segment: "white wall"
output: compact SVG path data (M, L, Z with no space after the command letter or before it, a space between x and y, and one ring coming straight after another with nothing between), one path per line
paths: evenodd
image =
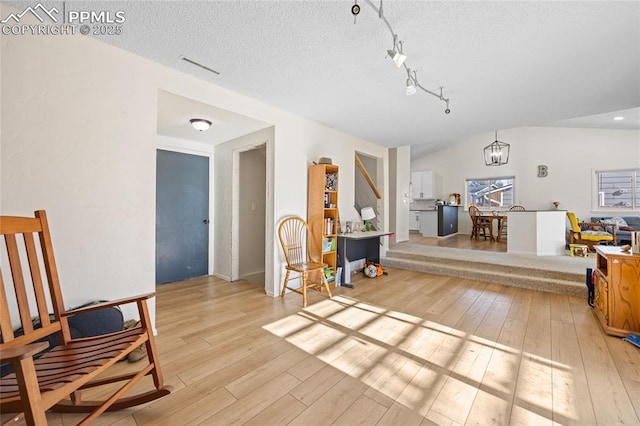
M611 213L604 211L596 213L592 208L592 179L594 170L640 167L640 131L629 130L582 129L545 127L522 127L498 131L498 140L510 143L510 155L508 164L501 166L488 166L484 165L483 148L495 140L494 132L477 135L441 151L412 161L411 166L412 171L433 170L442 177L440 198L448 200L448 194L456 192L465 195L465 179L505 176L515 176L515 201L529 209L550 209L552 201L560 201L560 208L576 212L578 217L588 219L593 215ZM470 233L471 223L466 210L460 209L459 233ZM537 177L538 165L548 165L548 176L544 178Z
M387 180L387 149L326 127L100 42L90 37L72 36L2 36L2 64L0 179L0 214L29 215L36 209L46 209L49 215L66 305L71 306L95 299L113 299L127 295L152 291L155 287L155 169L157 93L162 90L271 123L276 127L273 147L267 147L267 167L274 188L267 196L273 202L267 208L268 226L266 290L269 295L279 295L283 259L274 237L274 224L286 215L297 214L306 217L307 167L312 161L324 156L332 157L341 170L339 206L344 217L353 216L353 157L355 149L384 159ZM225 175L223 181L215 181L216 190L232 177ZM9 10L4 4L0 6L2 16L7 16ZM216 259L221 254L216 245Z
M405 146L389 149L389 169L390 181L389 185L390 199L390 230L395 232L392 242L399 242L408 241L409 237L409 219L410 205L409 201L410 197L409 193L410 185L410 146Z

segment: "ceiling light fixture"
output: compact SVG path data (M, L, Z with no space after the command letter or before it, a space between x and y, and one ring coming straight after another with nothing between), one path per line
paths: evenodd
M406 95L409 96L415 94L417 91L415 84L415 79L411 77L411 72L408 68L407 72L408 76L406 83Z
M617 116L613 118L613 120L618 121L624 120L624 117L620 116Z
M490 166L498 166L503 165L508 163L510 146L509 144L497 140L497 131L495 131L495 141L484 148L485 165Z
M439 93L429 90L418 83L415 77L415 70L412 78L411 72L405 62L407 58L403 51L403 42L398 40L398 36L393 30L389 22L383 14L383 0L380 0L379 7L378 7L370 0L365 0L366 3L377 12L379 18L383 20L390 32L393 38L393 48L388 50L387 51L387 55L392 58L398 68L403 67L408 72L409 76L406 87L406 94L409 95L415 94L418 88L446 103L445 115L451 112L449 105L450 99L443 96L443 87L440 87ZM355 0L355 3L351 10L354 17L360 12L360 8L357 4L357 0Z
M407 57L403 54L402 49L402 41L397 41L397 35L394 34L394 44L393 49L387 50L387 55L392 58L395 64L398 68L402 67Z
M193 128L199 131L204 131L209 129L212 124L212 122L208 120L199 118L195 118L189 120Z

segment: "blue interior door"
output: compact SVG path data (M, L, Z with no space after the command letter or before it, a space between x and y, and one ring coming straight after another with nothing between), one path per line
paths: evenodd
M187 279L208 274L209 192L209 158L201 156L161 150L157 150L156 203L156 284L160 284Z

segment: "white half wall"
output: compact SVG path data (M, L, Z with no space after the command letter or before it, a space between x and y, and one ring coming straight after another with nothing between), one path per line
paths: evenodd
M560 201L560 209L573 211L581 218L614 213L610 211L592 211L592 179L596 170L635 168L640 167L640 130L619 130L541 127L520 127L498 131L498 140L510 143L510 155L508 164L501 166L485 166L482 149L496 139L493 132L475 136L450 147L411 162L411 171L434 170L442 179L440 199L448 200L449 193L465 194L465 180L469 178L484 178L506 176L515 176L515 202L529 209L550 209L552 201ZM459 213L459 233L471 234L471 222L467 210L460 208ZM548 176L543 178L537 177L538 165L548 165Z

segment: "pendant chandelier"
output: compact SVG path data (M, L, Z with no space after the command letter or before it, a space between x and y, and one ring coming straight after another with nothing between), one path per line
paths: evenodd
M499 166L508 163L510 146L509 144L504 142L498 141L497 136L497 131L495 131L495 141L484 148L484 152L485 164L488 166Z

